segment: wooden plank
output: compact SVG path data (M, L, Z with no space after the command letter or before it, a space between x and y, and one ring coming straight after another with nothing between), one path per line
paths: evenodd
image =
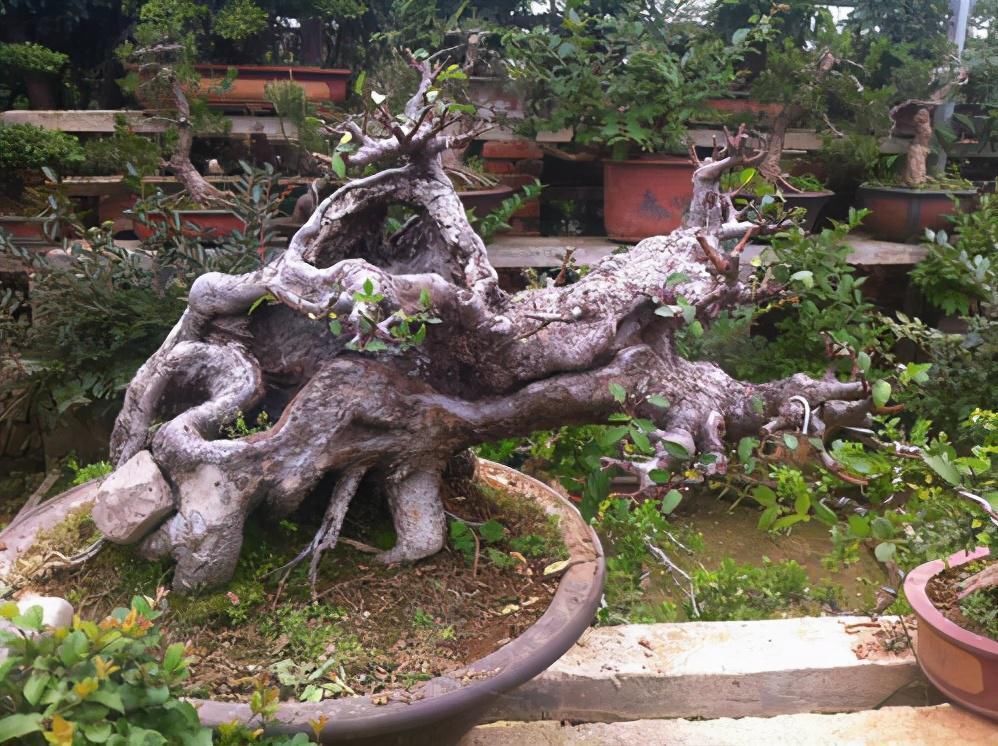
M36 110L12 110L0 113L0 122L11 124L31 124L45 128L80 134L108 134L114 131L116 116L123 116L131 129L140 134L154 134L163 132L171 125L168 121L142 111L120 110L60 110L56 111ZM280 118L236 115L226 117L232 125L228 135L240 135L263 134L274 140L284 140L286 132L288 138L293 139L297 137L297 127L286 120L282 131Z
M488 246L489 258L495 268L560 267L566 248L576 248L574 258L578 264L592 264L623 246L603 237L525 237L500 235ZM879 241L860 235L851 235L845 240L854 248L849 263L857 265L912 265L923 259L928 252L924 247L912 244L901 244ZM757 244L750 244L743 255L743 262L750 260L761 252L765 247Z
M881 626L866 617L816 617L745 622L693 622L674 624L628 625L590 629L567 653L542 674L513 691L503 695L489 713L486 720L570 720L578 723L681 717L761 717L806 712L850 712L876 707L901 689L922 680L911 650L893 654L884 649ZM885 618L886 628L902 636L899 624L893 629Z
M892 707L847 714L797 714L766 718L723 718L702 721L680 720L640 720L632 722L570 725L552 721L533 723L499 723L475 728L459 742L461 746L519 746L523 744L544 744L550 746L636 746L768 746L777 744L827 746L884 746L888 744L911 746L993 746L998 740L995 723L965 710L946 704L928 707ZM753 697L753 691L744 691L744 697Z

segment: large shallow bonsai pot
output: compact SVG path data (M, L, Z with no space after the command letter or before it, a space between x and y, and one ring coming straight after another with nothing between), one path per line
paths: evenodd
M958 552L945 560L936 560L921 565L910 572L904 582L905 594L918 619L918 630L915 643L916 654L920 667L932 684L953 701L982 715L998 720L998 642L964 629L948 619L936 608L927 594L926 587L930 580L948 568L989 557L988 548L980 548L972 552Z
M265 95L265 85L280 81L292 81L303 88L307 100L314 103L342 102L346 99L348 81L352 72L345 69L328 69L316 67L285 66L231 65L202 64L194 66L201 78L201 91L205 93L209 104L216 105L243 105L270 106ZM230 85L223 85L230 68L235 68L237 75Z
M860 205L872 211L864 221L864 226L878 239L897 242L922 240L926 229L939 230L947 228L949 224L946 218L954 213L957 203L962 208L970 207L978 194L975 190L939 190L863 185L858 190Z
M247 222L233 212L225 210L171 210L169 220L174 214L179 217L181 228L184 235L189 237L210 240L220 239L228 236L234 231L245 231ZM154 224L161 224L167 222L168 214L158 211L146 213L144 222L133 217L133 231L140 240L146 240L154 234Z
M685 213L689 207L693 192L692 182L693 164L686 158L660 156L653 158L623 161L605 161L604 166L604 219L607 235L614 240L636 242L650 236L667 234L680 227Z
M324 716L329 719L321 734L322 743L389 746L409 746L455 744L505 693L534 677L560 658L590 625L602 596L605 565L602 548L594 531L571 504L547 486L506 466L479 460L478 476L483 480L531 500L549 514L558 518L569 561L548 609L541 618L518 637L491 654L458 670L426 682L414 691L410 702L393 701L379 706L368 697L341 698L315 703L286 703L281 705L275 722L268 730L273 733L313 732L308 722ZM18 555L30 547L38 531L56 525L71 511L95 499L99 483L95 480L45 502L0 533L0 579L13 567ZM236 720L248 723L253 717L248 704L194 699L203 723L212 727Z
M14 240L30 242L50 242L46 236L44 230L45 219L40 217L10 216L0 216L0 230L6 231Z

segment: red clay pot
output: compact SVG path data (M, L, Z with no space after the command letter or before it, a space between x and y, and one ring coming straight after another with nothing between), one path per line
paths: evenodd
M328 69L316 67L202 64L194 66L201 78L200 92L207 97L208 104L219 105L248 105L271 107L264 94L266 84L281 81L292 81L304 89L307 100L314 103L342 102L347 97L347 85L351 72L346 69ZM220 87L230 68L236 68L238 75L228 88Z
M246 230L246 222L234 213L224 210L171 210L171 220L173 214L178 215L185 236L210 240L224 238L236 230ZM158 212L151 212L146 215L146 224L133 218L133 229L139 240L146 240L154 234L152 223L164 223L167 219L166 213Z
M988 548L979 548L972 552L958 552L945 560L937 560L920 565L908 574L904 583L904 592L918 619L918 631L915 643L916 656L924 674L946 696L961 705L989 718L998 719L998 642L966 630L949 620L938 611L926 593L926 585L934 577L946 569L990 556Z
M0 216L0 230L6 231L13 239L21 241L42 242L50 242L44 232L45 219L38 217L6 216Z
M950 224L946 217L953 214L956 208L954 198L964 210L971 206L977 195L976 190L940 191L925 189L911 189L900 187L862 186L858 190L860 206L872 210L863 223L876 239L898 242L918 242L923 238L926 229L939 230L948 228Z
M624 161L605 161L604 166L604 219L607 235L614 240L635 242L651 236L667 234L680 227L692 197L693 164L686 158L659 156L654 158Z
M783 105L778 103L767 103L745 98L718 98L705 100L705 106L710 109L730 114L746 114L755 115L762 114L771 119L779 115L783 109Z

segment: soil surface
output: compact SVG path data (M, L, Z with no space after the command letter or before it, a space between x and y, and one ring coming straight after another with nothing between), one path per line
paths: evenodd
M961 604L966 604L968 599L959 600L960 585L969 578L998 560L980 560L947 569L930 579L926 586L926 593L933 605L949 620L966 630L987 637L992 637L988 630L979 623L965 614ZM987 593L996 594L996 589L979 591L973 595Z
M415 565L384 567L372 560L370 549L390 547L394 539L387 510L362 493L347 517L343 542L324 556L318 582L312 590L307 579L307 561L286 575L281 569L312 537L324 506L314 504L290 521L261 520L249 527L234 581L221 591L195 597L182 597L156 590L169 585L170 567L140 560L127 548L111 546L80 568L48 570L44 578L31 584L35 592L66 597L84 618L100 619L138 594L156 598L168 641L188 641L192 673L187 694L225 700L244 700L260 686L279 686L282 698L312 701L329 697L368 694L385 700L418 698L418 683L482 658L524 631L544 613L558 586L557 577L544 577L544 568L566 554L554 522L535 505L478 482L457 482L449 486L446 500L452 539L442 552ZM77 546L86 545L94 528L80 517ZM461 518L465 529L454 530L454 516Z

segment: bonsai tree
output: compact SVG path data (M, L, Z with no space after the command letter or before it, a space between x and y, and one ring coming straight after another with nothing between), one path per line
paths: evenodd
M570 8L557 31L559 43L553 43L550 30L536 27L526 32L512 31L503 37L509 74L528 83L528 117L524 126L529 135L539 130L574 129L574 139L588 159L604 153L619 161L635 150L650 152L685 151L686 123L701 108L705 100L725 93L735 77L734 65L748 48L749 33L740 34L730 46L691 23L676 23L664 12L651 17L643 4L624 2L612 15L584 14Z
M101 486L94 518L109 538L138 544L144 556L175 559L174 587L182 592L226 582L237 563L246 517L257 509L290 515L327 474L335 480L320 530L298 556L313 561L336 543L347 506L364 478L381 487L388 496L398 538L394 547L376 557L384 563L412 562L442 549L446 526L440 491L445 472L470 445L565 424L599 422L624 405L647 423L654 454L633 467L653 475L694 461L709 474L726 470L728 443L750 433L798 430L807 411L811 436L823 438L840 426L861 424L874 409L865 381L816 380L801 374L757 385L735 380L709 362L689 362L676 352L675 338L688 322L711 320L729 303L762 297L739 281L733 257L713 248L756 227L724 212L704 225L645 240L627 253L607 257L576 283L509 294L500 289L496 273L444 171L440 153L461 143L448 133L458 114L439 97L438 81L445 67L414 59L421 81L402 112L344 122L338 152L348 167L369 174L352 180L322 202L283 253L258 270L239 275L208 273L192 284L183 318L130 382L110 446L117 469ZM115 525L137 479L166 500L131 526ZM241 412L250 416L263 405L276 421L271 429L243 438L226 437L221 429ZM394 233L385 230L390 205L408 204L417 214ZM739 135L719 157L738 159ZM704 177L697 189L716 188L716 179Z

